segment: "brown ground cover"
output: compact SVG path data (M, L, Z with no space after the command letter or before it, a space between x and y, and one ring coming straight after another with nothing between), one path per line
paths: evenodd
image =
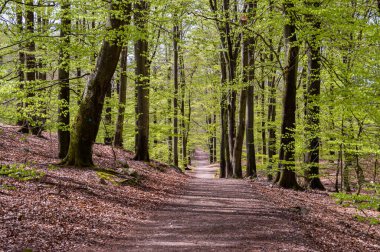
M103 179L94 171L54 165L58 163L57 154L57 140L55 135L44 134L42 138L24 135L17 133L17 128L2 125L0 129L0 164L27 163L27 169L32 168L45 173L43 178L36 180L23 182L10 178L0 176L0 251L21 251L28 248L38 251L69 251L78 250L107 243L119 234L128 232L133 221L147 218L149 212L171 197L172 193L181 189L187 177L167 165L155 162L148 163L133 161L133 153L97 144L94 149L94 160L99 168L111 168L116 171L121 170L125 163L138 174L139 183L135 185L114 185L111 180Z

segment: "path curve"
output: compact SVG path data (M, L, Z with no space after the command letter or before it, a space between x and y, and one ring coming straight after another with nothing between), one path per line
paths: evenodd
M216 166L208 166L208 155L198 150L195 154L196 169L190 173L192 177L182 194L174 198L153 213L150 219L135 226L130 235L112 250L117 251L317 251L312 241L299 229L292 223L290 214L269 201L261 195L255 194L248 181L241 180L215 179Z

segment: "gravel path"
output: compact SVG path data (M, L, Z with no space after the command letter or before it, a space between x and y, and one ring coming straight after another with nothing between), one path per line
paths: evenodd
M277 206L262 196L255 193L249 183L243 180L230 180L213 178L217 167L208 165L207 154L198 151L194 154L197 168L191 173L192 177L182 194L174 198L153 213L150 219L135 226L127 237L118 243L111 246L113 251L318 251L317 247L304 233L293 224L291 213Z

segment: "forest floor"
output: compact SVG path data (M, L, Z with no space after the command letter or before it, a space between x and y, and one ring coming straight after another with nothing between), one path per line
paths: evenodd
M37 251L380 251L380 228L356 221L353 210L338 206L327 192L306 191L302 192L282 189L274 187L263 179L245 180L219 179L215 178L217 165L208 165L208 155L198 150L195 154L193 170L187 175L183 175L173 168L157 162L148 163L132 161L133 153L97 144L94 149L94 159L99 168L111 168L118 174L126 174L122 181L130 179L136 183L121 185L119 177L112 179L94 171L51 165L58 162L56 136L47 134L42 138L20 135L14 127L0 125L0 163L4 165L26 163L27 168L43 173L42 177L26 181L0 176L0 251L21 251L27 248ZM123 168L127 162L130 168ZM130 177L133 173L139 176Z
M58 144L56 134L44 133L43 138L17 133L17 128L0 124L0 173L4 171L2 167L9 165L18 169L16 175L22 176L26 174L24 170L31 170L43 176L25 181L0 175L0 251L23 251L27 249L34 251L81 251L100 246L104 248L111 242L124 234L129 233L132 223L147 219L152 211L165 202L182 188L187 179L185 175L173 168L161 163L153 161L149 163L133 161L133 153L99 144L94 145L94 160L98 168L112 168L114 172L110 174L108 170L97 172L93 170L59 166L54 164L59 163L57 148ZM125 170L126 163L130 168ZM22 164L27 165L24 169Z

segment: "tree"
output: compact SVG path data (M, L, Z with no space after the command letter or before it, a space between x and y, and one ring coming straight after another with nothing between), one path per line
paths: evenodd
M119 103L118 114L117 118L115 134L114 139L114 146L122 148L123 146L123 136L124 122L124 118L126 103L127 81L127 68L128 46L124 46L121 53L120 60L120 70L119 91Z
M305 173L306 180L310 188L324 190L324 187L321 182L319 176L319 155L320 141L319 137L320 125L319 113L320 109L319 104L319 100L321 85L320 73L321 71L321 48L316 36L320 31L321 22L318 21L316 16L308 16L309 21L311 21L313 30L314 30L308 43L308 84L306 104L306 111L307 129L311 136L308 145L308 153L306 153L305 162L308 166ZM311 3L306 3L311 7L318 9L322 3L319 2L315 2Z
M58 79L60 83L60 87L58 97L59 102L58 113L58 144L59 152L58 157L62 159L66 157L69 148L70 142L70 129L69 131L70 123L70 85L69 81L70 75L69 62L70 58L69 49L70 39L71 21L69 16L70 14L70 2L66 0L62 4L61 11L62 13L60 35L61 40L61 45L59 53L59 60Z
M104 39L97 61L96 66L87 83L81 103L72 128L69 150L67 155L62 162L67 165L74 165L80 167L84 167L93 166L92 153L92 147L95 141L99 128L101 118L101 114L106 93L116 68L122 47L120 34L115 34L112 38ZM131 4L112 1L110 5L111 14L107 25L110 30L115 32L119 30L123 24L129 24L131 9ZM116 14L122 10L123 15L122 19Z
M246 173L247 177L256 177L256 158L255 154L254 133L254 88L255 60L255 40L253 36L246 34L247 39L243 37L244 41L243 44L243 48L246 58L247 56L246 62L242 62L248 65L244 66L243 64L245 82L246 80L248 82L247 93L247 105L246 138L247 160L247 168ZM247 3L248 7L247 11L249 20L251 24L252 24L256 14L257 5L257 1Z
M149 3L143 0L135 2L135 11L134 16L135 24L143 37L138 39L135 44L136 76L136 96L137 100L136 109L137 122L136 120L137 131L135 147L136 147L136 153L134 159L141 161L149 161L149 97L150 67L148 41L145 36L147 36L147 18L149 14Z
M174 15L173 38L174 63L173 65L174 77L174 87L173 108L174 112L173 119L173 160L174 166L178 166L179 162L178 147L178 113L179 83L179 45L178 45L180 38L180 33L177 14Z
M285 0L283 5L286 18L288 19L284 27L284 36L288 44L287 59L287 64L284 70L285 87L285 91L283 105L280 152L279 158L281 163L281 169L280 176L278 183L280 187L298 189L299 187L294 169L295 165L295 144L294 131L296 126L295 122L296 108L296 93L297 77L298 65L299 47L297 44L296 28L295 19L295 14L292 9L295 5L289 0Z

